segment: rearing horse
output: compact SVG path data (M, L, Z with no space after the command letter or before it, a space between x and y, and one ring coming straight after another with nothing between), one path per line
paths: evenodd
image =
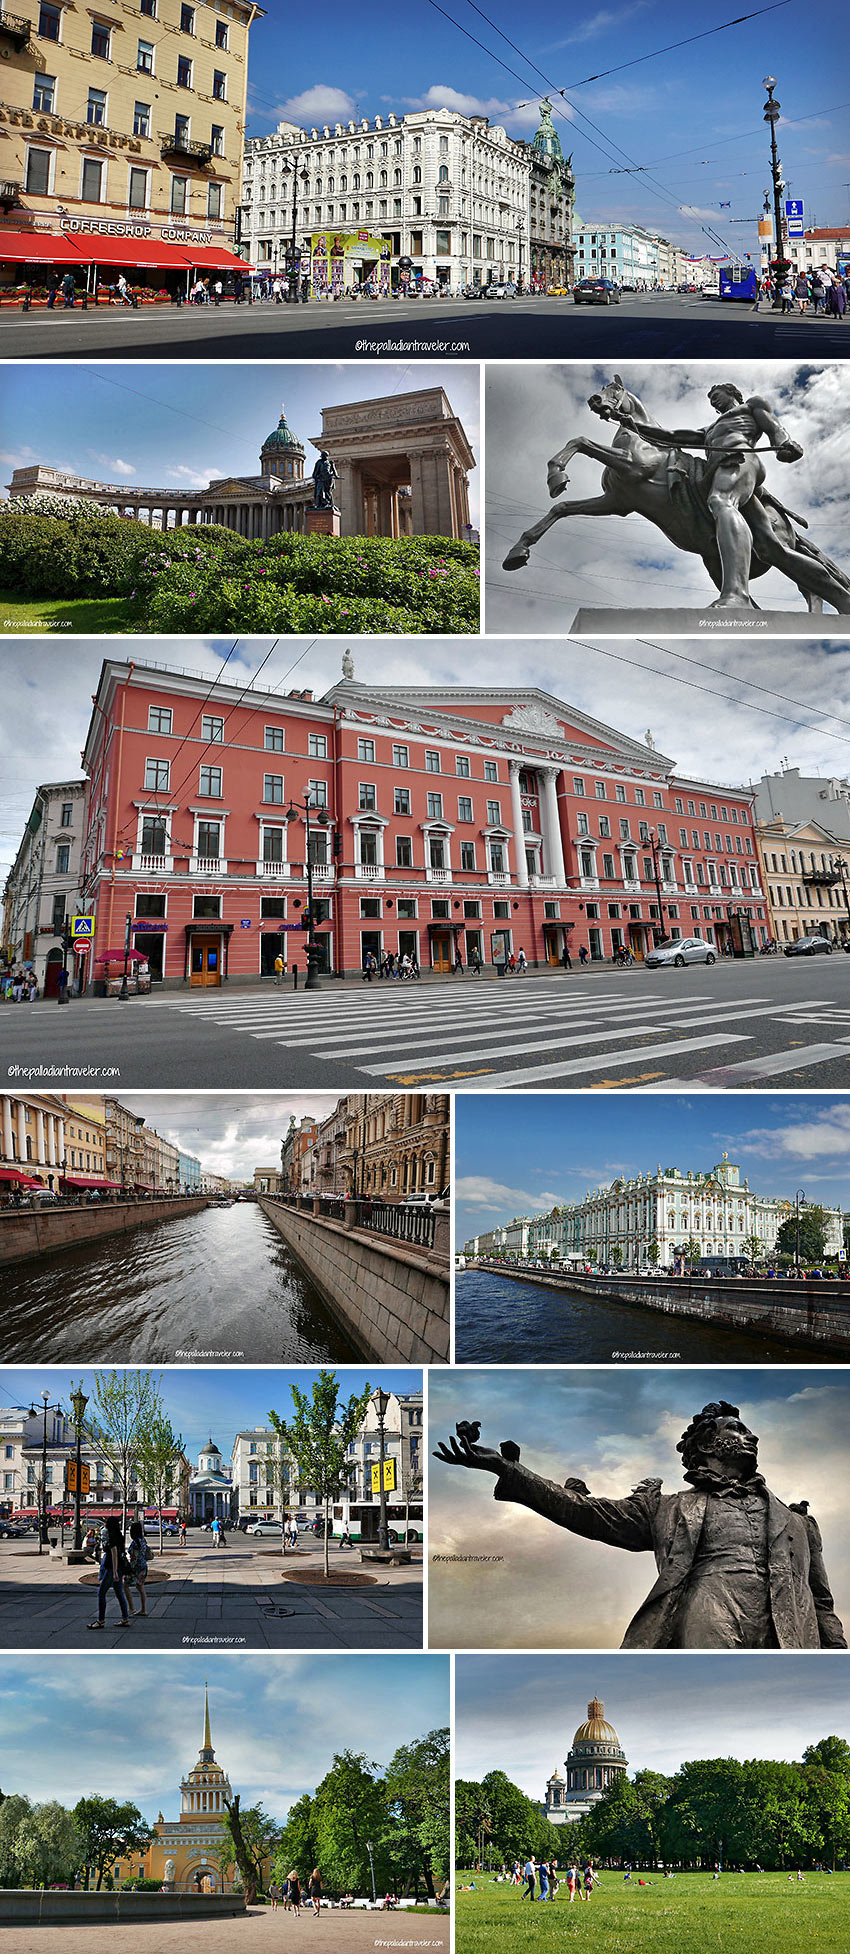
M577 453L602 463L601 494L590 498L559 501L551 511L523 533L504 560L503 569L516 570L528 564L531 548L563 517L640 514L657 526L678 549L700 556L716 589L721 590L723 577L714 524L701 485L705 465L701 458L681 449L661 449L641 437L639 431L619 425L610 448L581 436L569 440L548 463L549 496L559 497L568 482L567 465ZM796 532L795 523L805 527L805 519L791 515L763 489L759 497L771 531L780 545L806 553L820 568L819 580L838 611L850 611L850 585L841 571ZM659 426L636 395L629 392L619 374L589 399L588 405L602 420L616 420L624 413L647 428ZM811 613L823 611L823 597L794 577ZM749 577L763 576L773 565L754 547Z

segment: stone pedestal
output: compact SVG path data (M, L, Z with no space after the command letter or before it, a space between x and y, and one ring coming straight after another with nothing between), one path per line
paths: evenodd
M306 535L317 535L338 537L341 532L341 520L340 511L334 510L307 508L306 513Z

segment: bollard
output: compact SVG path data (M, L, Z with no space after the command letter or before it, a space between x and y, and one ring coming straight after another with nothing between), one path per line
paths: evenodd
M298 984L298 970L297 966L293 966L293 990L297 992Z

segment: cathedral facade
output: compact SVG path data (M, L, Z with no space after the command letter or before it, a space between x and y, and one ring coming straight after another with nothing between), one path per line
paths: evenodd
M114 1864L113 1876L116 1887L125 1879L142 1877L162 1881L165 1891L225 1893L234 1891L233 1866L222 1872L220 1854L227 1804L233 1793L225 1769L217 1762L211 1739L208 1693L205 1686L203 1737L197 1760L180 1783L180 1812L172 1821L159 1812L154 1827L155 1836L146 1853L133 1855Z
M609 1786L626 1773L628 1762L615 1729L604 1717L604 1703L595 1697L588 1705L587 1720L577 1728L565 1762L565 1777L556 1769L547 1782L545 1802L539 1807L544 1816L554 1825L572 1824L585 1816L602 1797Z

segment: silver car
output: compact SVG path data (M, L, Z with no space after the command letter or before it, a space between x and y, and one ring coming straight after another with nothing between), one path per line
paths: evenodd
M644 963L649 967L683 966L687 963L698 963L713 965L716 960L716 951L704 940L692 937L687 937L673 940L657 946L647 953Z

